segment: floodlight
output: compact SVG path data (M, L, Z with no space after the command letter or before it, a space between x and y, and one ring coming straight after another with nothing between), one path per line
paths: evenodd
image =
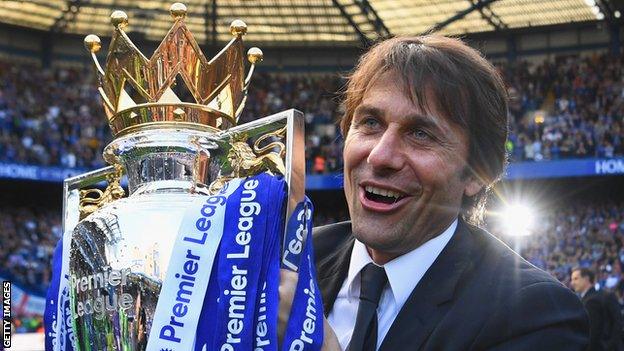
M522 204L510 204L504 209L502 216L503 224L506 229L507 234L515 236L524 236L529 235L534 219L533 211L527 206Z

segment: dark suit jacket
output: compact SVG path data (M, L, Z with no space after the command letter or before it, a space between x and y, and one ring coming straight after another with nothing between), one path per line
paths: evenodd
M590 329L590 351L619 351L623 350L621 335L622 331L622 319L618 302L614 295L603 291L597 291L592 287L583 297L582 301L589 315Z
M579 298L567 288L546 273L528 263L489 233L460 221L457 229L450 241L420 281L396 318L381 346L381 351L410 350L489 350L522 351L585 350L588 343L589 331L586 313ZM324 302L326 316L330 312L338 292L347 275L354 239L352 235L350 221L313 229L318 279Z

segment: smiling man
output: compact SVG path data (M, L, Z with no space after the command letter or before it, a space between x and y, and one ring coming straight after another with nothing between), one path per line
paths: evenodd
M505 87L495 68L475 51L458 40L433 36L394 38L378 44L362 57L348 84L345 103L346 111L340 126L345 137L344 156L344 183L351 221L314 229L317 271L328 321L326 349L377 350L584 350L588 340L587 318L579 299L570 291L546 273L531 265L494 237L476 226L489 191L502 174L505 164L505 142L507 135L507 96Z

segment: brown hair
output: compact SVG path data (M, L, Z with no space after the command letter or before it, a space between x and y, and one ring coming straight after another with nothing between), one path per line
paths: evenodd
M576 267L572 269L572 272L579 271L581 276L581 277L588 278L590 283L594 284L595 282L595 275L593 271L588 268L582 267Z
M377 44L371 50L361 57L348 82L344 101L345 113L340 123L343 136L347 136L354 112L362 100L365 92L372 82L382 74L389 71L394 71L402 77L405 88L413 102L427 112L429 104L451 121L467 131L469 146L468 164L465 175L474 177L484 185L483 189L473 197L464 197L462 204L462 215L465 219L477 224L481 219L487 196L491 188L502 174L506 163L505 142L508 134L507 123L508 96L503 81L495 68L475 50L466 45L460 40L437 35L415 37L396 37ZM427 101L425 86L432 91L435 101Z

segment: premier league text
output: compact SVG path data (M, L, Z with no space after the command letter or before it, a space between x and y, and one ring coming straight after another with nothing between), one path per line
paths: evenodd
M307 222L311 219L312 211L304 206L296 215L297 221L299 223L294 238L290 238L283 253L282 263L293 271L298 271L298 267L300 255L303 249L304 238L307 237L308 230L306 227Z
M193 235L187 235L182 239L189 244L191 248L186 251L185 260L174 276L179 280L175 303L171 309L168 323L161 328L159 334L159 339L171 342L178 343L182 340L176 333L182 330L188 322L185 317L189 311L188 305L191 301L195 288L195 281L198 274L202 274L199 263L201 260L202 246L205 245L208 235L207 231L211 228L212 224L211 219L215 215L217 207L225 205L226 200L225 196L210 196L206 200L200 211L199 216L195 223L195 228L199 231Z
M101 319L106 315L106 311L113 312L119 309L126 310L133 306L133 297L128 293L117 294L112 288L119 286L123 286L127 284L127 277L130 273L130 269L126 268L119 270L112 269L105 267L103 271L98 272L85 276L79 277L72 275L70 279L70 284L72 289L78 296L75 308L75 318L93 314L96 319ZM98 288L113 291L108 297L95 292ZM93 291L93 293L87 293Z
M246 269L240 269L236 264L231 265L232 276L229 289L224 291L224 295L229 296L229 304L226 342L220 346L220 351L232 351L236 349L235 345L241 343L240 335L244 328L244 315L251 312L246 311L247 294L246 296L247 278L246 276L248 272ZM237 252L227 253L226 258L230 260L249 259L250 243L252 238L250 232L254 224L254 216L258 216L261 210L261 206L258 202L254 201L257 194L254 189L258 186L259 182L253 178L244 182L239 209L238 232L235 237L236 242L241 249Z
M313 341L311 337L314 333L316 329L317 314L317 310L315 292L316 294L314 279L309 279L309 287L304 289L304 293L307 295L306 317L303 321L303 323L300 336L292 342L289 348L289 351L301 351L305 349L305 344L313 345Z
M2 307L3 321L3 348L11 348L11 281L3 281Z
M264 347L270 345L270 341L268 338L268 333L267 316L266 285L266 281L263 285L262 292L260 297L255 335L255 347L254 351L260 351L264 350Z

